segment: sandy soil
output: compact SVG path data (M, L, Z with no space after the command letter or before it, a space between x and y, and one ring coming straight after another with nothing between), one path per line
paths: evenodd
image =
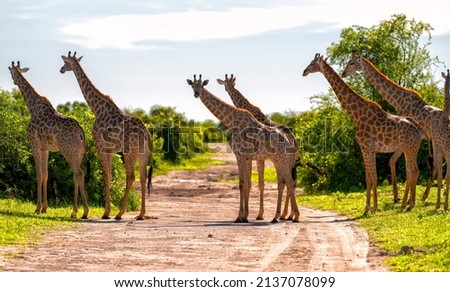
M93 219L74 224L73 228L48 230L42 235L42 239L25 247L12 246L0 247L0 269L4 271L206 271L291 271L389 271L383 264L384 257L369 240L366 232L353 221L333 213L305 208L300 205L300 223L287 222L269 223L275 214L276 184L266 184L265 221L255 221L259 206L258 189L256 184L252 187L249 223L241 224L232 223L237 216L239 201L239 191L236 183L223 183L218 181L223 178L233 178L237 176L237 168L234 155L228 151L218 154L217 158L226 161L227 165L215 166L205 170L191 171L173 171L167 175L154 178L152 195L146 200L147 214L158 218L139 221L133 219L138 213L127 212L122 221ZM16 255L11 257L6 254Z

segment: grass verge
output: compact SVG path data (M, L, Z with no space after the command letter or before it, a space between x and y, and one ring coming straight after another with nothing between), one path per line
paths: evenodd
M68 224L72 222L80 221L82 219L74 219L70 218L72 210L72 206L62 207L51 207L47 210L47 214L35 214L34 211L36 207L35 203L25 202L14 199L0 199L0 245L21 244L26 244L30 242L38 240L45 233L45 229L52 227L65 228L73 225ZM101 216L103 213L103 208L90 207L89 216ZM78 216L82 216L82 209L78 211Z
M375 214L362 216L365 204L365 191L346 193L338 192L330 194L306 195L299 198L300 205L338 212L356 220L367 230L371 239L377 243L381 249L385 250L390 257L386 262L392 271L450 271L450 216L448 212L441 211L435 212L436 191L434 187L429 197L424 204L420 200L425 188L421 186L417 186L416 207L411 211L405 212L400 210L400 204L393 204L392 186L379 186L378 205L380 210ZM399 188L404 191L404 184Z

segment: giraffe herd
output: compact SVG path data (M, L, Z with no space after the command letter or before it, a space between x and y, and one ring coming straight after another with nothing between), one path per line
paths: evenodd
M441 110L424 102L418 93L397 84L382 73L367 59L353 52L348 63L341 76L330 66L322 55L316 54L311 62L303 71L303 77L319 71L330 84L343 108L357 126L355 138L360 147L364 161L366 181L366 202L364 214L377 211L377 173L375 159L376 153L394 153L390 161L394 198L394 202L399 201L396 184L395 163L401 155L405 155L407 182L400 209L410 210L415 206L416 188L419 172L417 164L417 156L423 138L431 142L433 162L432 176L421 199L426 201L434 176L437 176L437 199L435 209L439 209L441 204L442 172L443 158L447 163L444 209L448 210L448 195L450 179L450 121L448 117L450 109L450 72L442 73L445 83L445 109ZM195 98L199 98L212 114L231 131L230 145L238 163L240 203L236 223L248 222L252 161L257 161L260 207L256 220L264 219L264 174L265 160L270 159L274 164L277 176L278 192L276 211L272 221L285 220L299 221L300 212L295 197L297 164L300 158L297 141L294 134L287 126L273 121L254 105L235 87L236 77L225 75L225 80L217 79L231 98L233 105L224 101L205 88L209 81L195 75L193 80L185 80L192 88ZM145 194L147 188L150 192L151 172L152 137L142 121L127 114L117 107L112 98L99 91L87 76L80 64L82 58L70 53L61 57L64 63L59 73L73 72L86 102L96 117L92 130L97 154L100 159L104 181L105 203L103 219L109 219L111 210L111 184L112 158L114 153L122 153L126 176L126 184L120 210L114 219L121 220L124 213L128 196L135 180L134 165L138 160L141 191L141 207L137 220L146 219ZM78 122L57 112L46 97L39 95L23 75L28 69L12 62L9 70L14 83L20 90L31 115L28 131L28 139L35 163L38 189L36 213L46 213L48 207L47 196L48 162L49 152L60 151L69 164L74 176L74 204L71 217L76 218L78 209L78 192L80 192L84 211L82 219L88 218L88 207L83 173L81 165L86 153L86 141L84 133ZM356 93L343 79L360 70L380 95L396 109L398 115L389 114L377 104ZM287 191L283 213L280 211L285 187ZM290 204L291 214L286 218Z

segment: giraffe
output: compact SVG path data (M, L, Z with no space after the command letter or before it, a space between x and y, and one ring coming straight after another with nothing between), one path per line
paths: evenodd
M248 222L248 214L249 210L248 206L251 183L251 176L252 160L261 160L268 159L272 160L276 169L278 186L278 195L276 212L272 222L277 222L281 214L281 204L284 187L286 186L288 195L294 215L293 218L294 223L299 221L299 210L295 198L295 193L291 167L290 162L296 154L296 149L291 141L278 129L264 125L255 119L252 114L246 110L238 108L226 103L214 95L205 88L209 81L207 80L202 81L202 75L198 80L194 74L194 80L187 79L187 83L192 87L195 98L199 98L215 117L219 119L225 126L229 128L232 134L231 143L231 148L237 159L239 174L240 204L238 215L235 223Z
M445 180L446 186L444 193L445 200L444 205L444 210L448 210L448 197L450 182L450 121L448 116L450 108L450 70L447 70L447 73L442 72L441 74L445 81L444 86L444 91L445 101L443 113L441 121L441 127L439 127L439 143L445 159L447 163ZM436 204L436 210L440 208L441 200L439 191L438 193ZM439 173L443 169L438 168L438 180L438 185L442 183L442 174ZM442 160L439 160L436 165L442 165Z
M443 132L443 128L447 127L441 122L447 118L442 110L428 104L423 100L418 92L404 87L394 82L377 69L368 59L360 56L353 51L351 57L343 73L343 77L349 76L357 71L361 71L365 77L383 98L391 104L396 110L398 115L406 116L414 119L422 129L425 134L427 140L431 141L433 162L432 173L428 182L427 187L422 197L422 201L425 201L428 196L435 175L437 175L438 198L440 197L442 176L442 167L443 151L448 152L442 147L450 147L446 145L445 139L447 139ZM440 204L436 203L436 209L439 209Z
M224 85L225 89L229 95L233 103L236 107L244 109L248 111L260 122L270 127L274 127L280 129L291 142L292 140L297 150L297 141L291 130L286 126L280 123L278 123L272 120L261 111L260 108L254 105L246 98L243 95L240 91L235 88L236 77L232 73L230 79L226 73L225 80L217 79L217 81L220 85ZM260 194L260 207L256 220L263 220L264 208L264 176L265 160L258 160L257 163L258 179L258 183ZM289 201L286 198L284 210L280 219L284 219L287 214ZM296 164L297 158L292 163L291 168L296 170ZM291 220L293 216L292 212L288 219ZM295 186L295 180L294 182L294 188Z
M60 152L67 161L73 173L74 181L74 204L71 217L76 219L78 210L78 192L80 192L84 211L81 219L87 219L89 210L86 195L84 181L84 174L81 168L81 164L86 151L86 142L85 135L81 127L76 120L65 116L56 111L47 98L38 94L37 92L23 75L29 68L22 68L19 61L16 66L13 61L11 67L8 67L15 85L17 85L24 99L31 116L28 128L28 138L35 163L37 179L37 207L34 213L46 213L48 208L47 195L48 167L48 162L49 152Z
M142 121L125 113L117 107L111 97L100 92L89 79L82 68L80 64L81 57L76 57L76 51L72 56L70 50L67 56L61 56L64 62L60 72L64 73L68 71L73 71L85 99L95 116L95 121L92 131L95 143L97 153L100 159L104 178L105 190L105 208L102 219L110 219L111 199L110 193L112 164L112 157L114 153L122 153L124 165L126 173L126 185L119 213L115 217L116 220L121 220L125 210L128 196L135 178L134 171L134 165L137 159L139 163L140 182L141 188L141 206L139 215L135 218L138 220L144 220L146 211L145 204L145 187L147 179L146 169L151 153L152 141L148 130ZM151 176L150 178L151 167L148 174L148 182L147 187L150 191Z
M409 209L413 208L415 204L415 191L418 178L417 155L419 150L422 137L422 132L420 128L414 121L404 117L393 115L382 110L378 104L368 100L359 95L349 87L320 54L316 54L315 57L303 72L303 77L311 73L321 72L330 84L344 109L350 116L357 126L356 139L361 149L365 165L366 181L366 204L364 214L366 214L370 209L373 214L377 211L377 178L375 158L376 153L403 152L405 156L407 172L407 183L401 207L402 209L406 207L408 193L411 192L411 196ZM373 208L370 207L371 193L373 196Z

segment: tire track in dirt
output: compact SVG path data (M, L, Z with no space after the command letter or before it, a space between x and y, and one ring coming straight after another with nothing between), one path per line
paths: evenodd
M376 254L373 245L369 245L367 233L355 222L332 213L305 208L300 205L300 223L286 222L270 223L274 213L277 193L276 184L266 184L265 200L266 220L255 221L259 206L259 192L256 184L252 186L249 223L235 224L239 202L239 191L236 183L224 183L219 180L236 178L237 168L234 155L228 152L219 155L218 159L225 160L227 164L196 171L174 171L154 179L153 192L146 202L148 214L159 218L135 222L133 212L126 213L122 221L94 219L74 224L72 228L48 230L41 236L41 240L24 247L12 246L0 247L0 269L4 271L182 271L228 271L384 271L388 270L381 263L383 258L371 255Z

